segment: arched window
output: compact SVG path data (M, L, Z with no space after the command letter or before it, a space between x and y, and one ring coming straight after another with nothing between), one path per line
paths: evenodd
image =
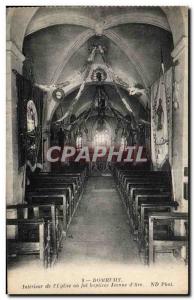
M76 147L77 149L81 149L82 147L82 136L80 135L78 135L76 139Z
M122 136L121 139L120 147L124 150L127 146L127 138L124 136Z
M104 130L102 131L96 131L96 133L94 137L94 146L110 146L111 144L111 137L109 133L108 134L108 130Z

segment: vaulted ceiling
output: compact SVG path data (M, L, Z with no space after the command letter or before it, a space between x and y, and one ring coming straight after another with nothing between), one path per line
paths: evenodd
M34 73L35 81L40 84L45 84L60 83L76 77L79 71L81 71L88 57L89 53L88 49L93 39L97 38L101 44L106 45L108 61L114 71L120 78L131 86L137 84L141 84L144 88L148 88L158 78L161 65L161 48L166 71L172 64L171 53L173 46L173 42L172 37L167 19L163 11L158 7L54 7L43 7L38 9L28 26L24 42L23 49L24 55L32 58L34 67ZM119 106L117 99L114 105Z

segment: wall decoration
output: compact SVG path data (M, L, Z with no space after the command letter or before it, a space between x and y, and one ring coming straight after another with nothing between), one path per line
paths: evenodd
M31 171L35 171L37 164L42 164L42 120L43 98L44 94L43 91L36 87L28 80L21 75L16 72L16 79L18 99L17 107L18 123L18 140L19 168L25 165L29 166Z
M164 121L164 112L162 104L162 100L163 99L159 98L158 105L156 112L157 118L157 128L158 132L160 130L162 130Z
M34 100L29 100L27 103L27 132L33 132L35 130L38 125L38 117L36 107L34 102L32 101Z
M99 82L104 81L107 79L107 75L103 68L97 67L99 68L94 69L91 75L91 80L94 81L101 81Z
M55 101L60 102L64 99L65 95L64 90L62 88L58 88L54 90L52 94L53 97Z
M171 160L171 146L169 141L169 137L171 133L172 127L172 69L171 67L164 75L162 74L160 78L152 85L151 90L151 121L152 127L151 125L152 143L152 161L155 168L160 168L166 160Z
M129 96L130 95L137 95L135 96L139 97L146 94L145 89L141 84L137 83L133 86L128 87Z
M128 111L131 115L134 115L132 108L130 106L129 101L127 101L121 92L117 83L118 76L113 71L111 66L104 55L104 47L100 45L96 45L98 46L93 46L87 62L87 66L78 92L71 104L69 108L62 117L55 121L56 125L58 122L58 124L64 122L68 123L70 122L69 117L73 111L74 108L76 104L79 100L84 90L89 77L90 77L92 81L98 82L98 91L102 91L100 94L106 94L101 90L103 90L101 83L107 79L108 76L112 82L116 92L124 105ZM104 68L100 67L95 68L92 72L92 65L95 59L96 52L100 53L103 63ZM117 115L113 109L111 105L111 102L107 99L106 95L103 95L104 99L101 103L104 102L103 106L106 105L105 100L109 101L108 102L109 108L113 111L115 116ZM135 85L139 88L143 87L139 83ZM141 122L146 122L145 120L141 119ZM103 69L106 68L106 71ZM92 60L91 58L92 55ZM122 84L123 86L123 81Z

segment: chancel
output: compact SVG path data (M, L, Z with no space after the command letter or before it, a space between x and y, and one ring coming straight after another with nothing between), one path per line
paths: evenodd
M66 265L78 262L102 264L117 263L123 266L168 265L188 265L188 192L188 177L184 174L188 167L188 36L187 9L182 7L47 7L7 7L7 171L7 250L8 272L14 268L20 269L26 264L47 268L61 266L66 270Z

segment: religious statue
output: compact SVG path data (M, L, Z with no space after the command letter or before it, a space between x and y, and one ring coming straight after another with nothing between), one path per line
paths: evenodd
M34 131L36 128L38 124L38 117L36 107L34 102L32 101L34 100L29 100L27 103L27 131L30 132L34 132Z
M164 113L162 105L162 100L163 99L159 98L159 102L158 107L156 111L157 117L157 130L161 130L163 127L163 123L162 125L163 121Z

